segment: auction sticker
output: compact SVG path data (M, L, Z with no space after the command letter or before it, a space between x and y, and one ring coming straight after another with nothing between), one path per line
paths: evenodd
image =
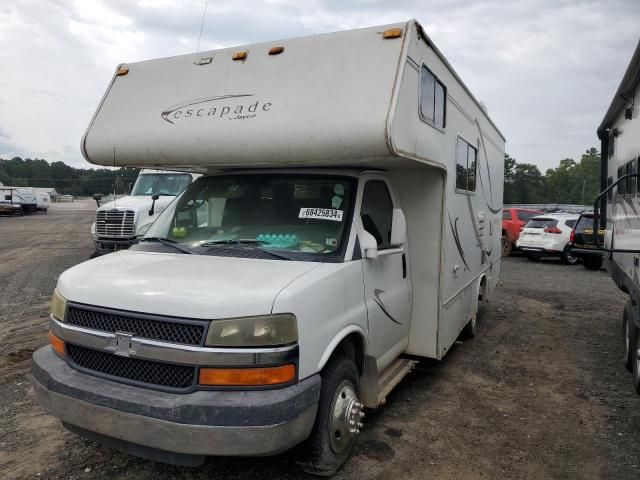
M299 214L299 218L318 219L325 220L338 221L342 221L343 215L343 211L338 209L316 208L301 208Z

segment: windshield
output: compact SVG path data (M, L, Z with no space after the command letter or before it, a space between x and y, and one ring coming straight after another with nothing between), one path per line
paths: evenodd
M227 255L230 248L261 250L285 255L289 258L307 259L311 256L323 257L340 254L346 238L355 189L355 179L323 175L271 174L239 174L202 177L191 185L179 199L166 209L148 231L144 238L161 238L184 245L196 253L212 255Z
M169 196L175 196L181 193L191 182L191 176L187 174L143 174L138 177L131 193L134 196L150 196L154 194Z

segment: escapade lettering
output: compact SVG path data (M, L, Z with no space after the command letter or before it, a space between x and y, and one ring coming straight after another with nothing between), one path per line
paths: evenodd
M254 118L259 111L267 112L271 109L272 103L268 102L262 103L258 101L249 105L238 105L234 107L226 106L204 107L198 108L178 109L171 113L170 118L176 120L201 117L206 118L225 118L232 120Z

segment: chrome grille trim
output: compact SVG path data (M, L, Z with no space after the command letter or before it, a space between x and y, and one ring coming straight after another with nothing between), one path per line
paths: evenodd
M135 210L114 210L99 210L96 214L96 234L98 237L113 238L129 238L135 235Z
M298 345L273 348L212 348L170 343L135 337L131 337L131 348L128 357L163 362L169 362L178 364L202 366L235 366L276 365L292 361L298 355ZM53 334L66 342L96 350L114 354L117 350L117 341L115 333L93 330L63 323L50 316L49 327Z

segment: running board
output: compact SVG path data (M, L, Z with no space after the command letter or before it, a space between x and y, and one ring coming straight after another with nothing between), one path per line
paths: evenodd
M404 358L397 358L385 369L379 377L378 384L378 397L377 399L378 405L383 405L386 401L387 396L414 367L418 363L417 361Z

